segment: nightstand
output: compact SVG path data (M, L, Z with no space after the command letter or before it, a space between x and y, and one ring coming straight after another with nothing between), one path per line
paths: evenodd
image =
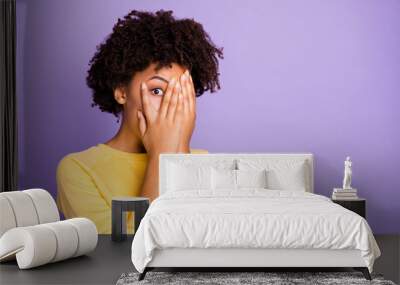
M136 233L140 223L146 212L149 206L149 199L144 197L113 197L112 200L112 241L123 241L127 239L126 222L126 212L134 212L134 232Z
M350 210L358 214L364 218L366 218L366 199L360 198L353 200L342 200L332 199L333 202L338 204L345 208Z

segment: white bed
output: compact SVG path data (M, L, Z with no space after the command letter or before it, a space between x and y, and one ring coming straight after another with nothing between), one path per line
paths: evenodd
M313 194L313 154L220 154L161 154L160 159L160 197L154 200L141 223L132 243L132 261L135 267L141 274L140 279L144 278L146 271L156 267L235 267L239 269L245 267L352 267L362 270L366 278L370 278L374 261L380 254L379 248L365 219L319 195ZM247 187L220 187L229 184L228 175L216 184L217 174L208 176L209 167L222 170L222 175L236 169L242 171L241 185L251 185L257 178L253 178L246 182L243 173L251 175L265 168L267 184L263 188ZM202 168L193 178L185 169ZM184 188L193 181L197 180L191 189ZM212 179L211 188L205 182ZM238 173L235 182L240 182Z

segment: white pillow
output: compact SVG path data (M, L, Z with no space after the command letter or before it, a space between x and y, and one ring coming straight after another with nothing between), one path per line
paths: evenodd
M211 175L212 187L213 190L222 189L230 189L234 190L237 188L236 177L236 170L230 169L218 169L213 167L211 171Z
M267 178L265 169L243 170L220 169L212 168L211 173L212 189L215 190L222 189L226 189L237 190L241 188L267 188Z
M242 158L238 160L238 167L240 170L263 169L267 170L267 189L282 190L305 191L309 187L309 183L307 176L307 162L304 160L280 159L242 159Z
M180 191L198 189L211 189L211 166L202 166L186 165L175 163L168 163L167 167L167 191Z
M267 173L266 169L256 169L252 170L236 170L237 180L237 187L240 188L267 188Z

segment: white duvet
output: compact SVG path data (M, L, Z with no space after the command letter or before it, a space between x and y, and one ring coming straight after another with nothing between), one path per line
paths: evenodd
M242 189L234 191L180 191L167 193L154 200L145 216L141 222L132 244L132 261L136 269L141 273L152 258L154 249L175 248L258 248L347 249L359 249L367 267L371 273L374 261L381 254L369 226L364 218L334 203L329 199L323 196L304 192L254 189Z

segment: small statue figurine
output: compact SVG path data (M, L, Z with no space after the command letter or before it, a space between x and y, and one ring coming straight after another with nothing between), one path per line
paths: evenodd
M344 171L343 188L344 190L348 189L352 189L351 185L352 175L352 163L349 156L347 158L346 156L346 161L344 163L345 166Z

